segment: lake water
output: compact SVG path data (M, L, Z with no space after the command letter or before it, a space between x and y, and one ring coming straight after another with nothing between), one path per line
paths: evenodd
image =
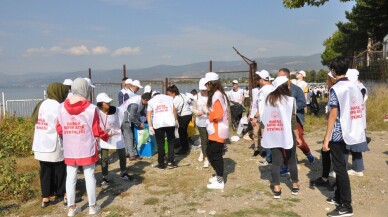
M48 88L44 87L22 87L24 86L16 87L6 87L0 86L0 93L4 92L5 98L6 99L42 99L44 95L44 91ZM1 95L0 97L1 99Z

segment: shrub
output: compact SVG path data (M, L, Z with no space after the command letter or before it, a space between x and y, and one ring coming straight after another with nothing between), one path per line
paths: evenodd
M0 121L0 159L11 156L22 157L27 156L32 154L32 144L34 128L34 125L29 118L16 117L14 116L12 117L7 117Z
M367 112L366 119L367 117L367 130L388 130L388 122L383 122L384 114L388 113L388 88L386 84L387 83L382 83L378 84L374 83L376 84L368 84L369 87L368 92L369 90L368 98L366 102Z
M25 172L19 173L15 172L16 170L16 161L13 157L9 157L4 159L0 159L0 198L5 199L16 199L22 201L26 201L34 197L37 191L31 185L36 176L38 172L37 171L33 172Z

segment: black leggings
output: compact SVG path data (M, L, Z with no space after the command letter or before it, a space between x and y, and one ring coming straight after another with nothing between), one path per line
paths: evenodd
M287 162L288 167L290 171L291 178L293 183L297 183L299 181L298 178L297 162L296 157L296 146L295 143L291 149L275 148L271 148L272 158L272 170L271 172L274 186L275 185L280 185L280 168L284 165L284 161Z
M210 163L213 168L216 172L216 175L222 177L223 177L224 171L224 166L223 153L224 145L225 144L210 140L209 139L209 143L207 147L207 156Z

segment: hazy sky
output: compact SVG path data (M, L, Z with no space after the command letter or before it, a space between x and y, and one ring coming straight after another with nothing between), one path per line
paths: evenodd
M90 67L94 70L121 68L124 63L128 69L148 67L161 64L180 65L211 60L220 61L241 60L232 49L232 45L249 58L260 57L307 55L323 52L322 42L336 30L335 22L345 21L345 10L350 11L355 2L341 3L337 0L332 0L322 7L308 7L290 10L283 7L282 0L133 0L2 0L0 4L0 74L14 74L34 72L63 72L85 70Z

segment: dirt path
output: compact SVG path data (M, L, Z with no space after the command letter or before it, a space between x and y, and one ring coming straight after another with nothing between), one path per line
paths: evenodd
M202 168L202 163L196 161L200 153L192 151L188 157L178 158L180 167L171 170L167 169L162 171L151 167L152 163L156 162L156 156L129 164L129 169L137 180L128 183L118 178L118 161L114 162L110 167L110 176L113 182L107 187L98 187L98 204L102 205L102 212L97 216L202 216L324 216L335 207L324 202L327 196L332 194L325 189L310 188L309 179L319 177L321 170L320 160L316 161L315 165L310 165L302 152L298 151L298 162L300 185L301 190L299 196L292 196L289 189L290 183L287 178L282 178L282 185L283 192L281 200L274 200L269 186L270 175L270 166L258 166L259 157L251 157L252 153L250 148L251 141L242 140L229 145L229 150L225 156L225 168L227 176L227 182L224 190L206 190L207 179L212 175L212 170ZM388 192L387 186L388 176L388 132L368 132L368 136L372 138L370 145L371 151L364 155L366 168L364 177L351 177L352 196L355 216L387 216ZM65 216L68 210L61 203L41 210L38 199L22 206L20 210L12 216ZM320 141L323 137L324 129L308 133L305 137L315 156L319 156ZM87 195L83 194L83 201L77 204L83 208L82 214L87 215ZM97 182L101 182L101 173L96 173ZM79 180L81 189L85 189L83 180Z

